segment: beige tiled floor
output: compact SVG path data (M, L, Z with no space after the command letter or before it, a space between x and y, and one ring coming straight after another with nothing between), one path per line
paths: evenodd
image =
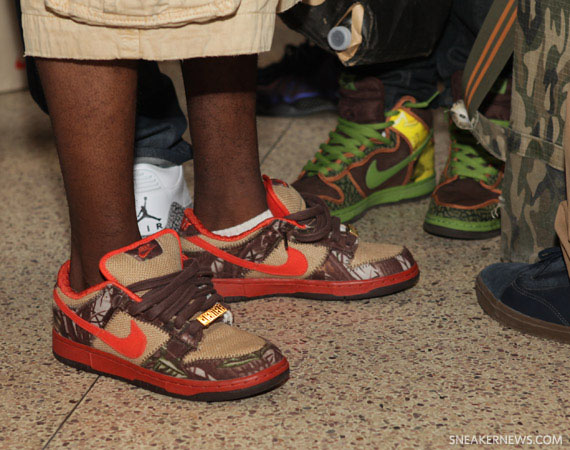
M356 224L363 238L405 243L414 253L423 272L418 286L390 297L356 302L323 302L284 298L261 300L235 305L239 325L269 338L281 347L291 362L291 378L284 386L265 395L231 403L205 404L173 399L141 390L111 379L79 372L57 363L50 354L51 290L58 265L68 256L68 226L66 205L48 118L37 109L26 92L0 95L0 190L2 197L0 217L0 299L4 316L0 330L2 363L0 367L0 448L195 448L334 448L357 447L384 448L447 448L452 435L563 434L565 445L570 445L570 347L526 336L500 326L485 316L477 305L473 289L474 277L481 268L497 260L499 241L462 242L434 238L420 229L428 200L374 209ZM263 172L291 181L334 124L335 115L322 115L301 119L259 119L260 145ZM440 118L437 132L439 166L445 156L445 126ZM190 181L193 173L189 165L187 175Z

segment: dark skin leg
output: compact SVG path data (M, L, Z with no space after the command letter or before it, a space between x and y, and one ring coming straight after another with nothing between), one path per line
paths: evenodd
M140 239L136 218L133 182L133 153L136 93L136 62L102 61L83 62L62 60L36 59L49 109L68 201L71 226L71 257L70 280L72 289L79 291L103 281L98 265L102 255Z
M257 58L254 54L234 57L203 58L184 61L182 65L187 97L190 130L194 149L195 187L194 212L206 228L213 231L237 225L267 210L265 191L262 183L259 162L255 109L255 102Z
M51 116L70 211L71 233L71 257L70 280L72 289L79 291L103 281L98 265L102 255L140 239L136 219L132 173L136 92L136 62L81 62L60 60L38 59L37 63ZM186 84L190 87L188 94L190 125L195 151L196 190L195 195L196 214L208 228L215 230L236 225L266 210L267 206L259 168L255 114L256 57L252 56L195 59L183 63Z

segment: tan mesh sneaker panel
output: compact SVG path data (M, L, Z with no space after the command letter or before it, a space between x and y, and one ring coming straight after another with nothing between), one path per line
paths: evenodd
M259 350L265 345L266 341L259 337L223 323L218 322L204 329L203 337L196 350L190 352L184 357L183 362L187 364L194 361L210 359L222 359L242 356Z
M320 268L325 261L329 250L324 246L309 244L298 243L289 241L288 246L300 251L307 258L308 264L308 268L305 274L300 277L277 276L255 271L250 271L245 274L245 278L305 278L310 276L315 271ZM288 258L288 255L283 240L278 245L261 264L278 266L285 264Z
M180 251L179 242L175 235L165 234L156 239L162 250L162 254L152 258L141 260L130 254L126 253L121 253L113 256L106 261L106 269L116 278L118 282L126 286L139 281L157 277L180 271L182 267L180 257Z
M84 296L78 299L74 299L68 296L63 292L59 286L55 288L60 299L68 306L73 309L76 309L86 304L101 293L101 290L95 291Z
M121 338L125 338L130 334L131 326L131 320L134 320L135 322L146 336L147 342L144 353L140 357L135 359L127 358L123 355L117 352L98 338L94 338L93 347L102 351L110 353L127 360L137 365L141 365L146 359L152 355L163 345L170 339L170 335L156 326L136 319L126 313L121 311L117 311L106 325L105 330Z
M355 255L350 264L353 267L357 267L361 265L388 259L396 256L403 251L403 247L389 244L371 243L367 243L360 241L359 242Z
M278 185L273 185L273 189L276 195L289 211L292 214L300 211L306 209L306 205L305 202L299 193L293 188L289 186Z

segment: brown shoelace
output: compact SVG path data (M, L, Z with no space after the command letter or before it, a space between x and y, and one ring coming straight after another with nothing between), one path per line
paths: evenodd
M307 206L304 210L289 215L285 218L306 226L302 229L298 228L294 229L292 233L297 241L306 243L319 241L326 238L335 243L341 248L354 244L356 237L352 233L341 231L340 218L331 216L328 208L323 200L316 195L308 194L303 194L303 198Z
M182 270L168 275L145 280L131 284L127 288L133 292L147 291L142 297L142 301L138 303L131 303L128 308L128 312L134 316L140 316L148 321L158 320L165 324L174 318L174 327L178 329L185 328L181 331L189 334L199 342L202 336L203 325L196 320L190 320L196 313L208 310L217 303L221 303L229 310L228 306L224 304L221 296L217 294L212 283L212 272L200 270L198 263L195 259L188 259L184 261Z

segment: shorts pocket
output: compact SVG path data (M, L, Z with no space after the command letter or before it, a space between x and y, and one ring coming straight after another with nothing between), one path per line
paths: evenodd
M59 15L90 25L99 25L111 27L134 28L155 28L169 26L179 26L193 22L202 22L231 15L236 12L242 0L44 0L47 9Z

